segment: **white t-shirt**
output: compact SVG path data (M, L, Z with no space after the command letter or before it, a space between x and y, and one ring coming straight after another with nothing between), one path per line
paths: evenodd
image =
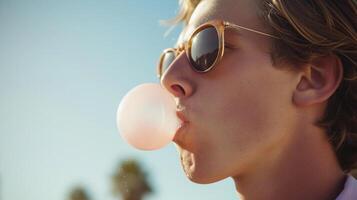
M343 190L336 199L337 200L357 200L357 181L353 176L349 175L348 176L344 185L344 189Z

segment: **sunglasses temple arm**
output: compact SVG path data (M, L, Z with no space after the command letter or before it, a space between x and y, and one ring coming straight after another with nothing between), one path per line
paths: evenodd
M229 22L225 22L225 25L231 27L232 27L236 29L242 29L253 32L259 34L263 35L277 39L279 39L278 37L270 34L259 31L252 29L241 26L234 24L233 24Z

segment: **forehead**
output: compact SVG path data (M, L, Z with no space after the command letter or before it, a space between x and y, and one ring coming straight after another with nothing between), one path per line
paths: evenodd
M178 43L180 43L188 38L195 29L200 25L208 21L215 19L219 19L231 22L236 24L254 29L262 30L262 25L259 19L257 14L258 8L257 4L255 0L202 0L193 12L188 24L186 28L182 32L179 38Z

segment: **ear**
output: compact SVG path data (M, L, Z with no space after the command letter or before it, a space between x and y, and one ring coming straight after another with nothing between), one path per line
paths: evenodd
M295 90L293 94L293 101L295 105L300 106L307 106L324 102L335 92L339 85L342 79L343 75L343 68L342 64L340 60L337 56L332 55L330 56L320 57L315 59L311 62L305 66Z

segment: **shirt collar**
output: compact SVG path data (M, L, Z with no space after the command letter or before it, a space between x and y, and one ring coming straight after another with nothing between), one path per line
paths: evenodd
M352 175L348 174L348 176L344 185L344 189L342 191L336 199L337 200L356 200L357 198L357 181Z

